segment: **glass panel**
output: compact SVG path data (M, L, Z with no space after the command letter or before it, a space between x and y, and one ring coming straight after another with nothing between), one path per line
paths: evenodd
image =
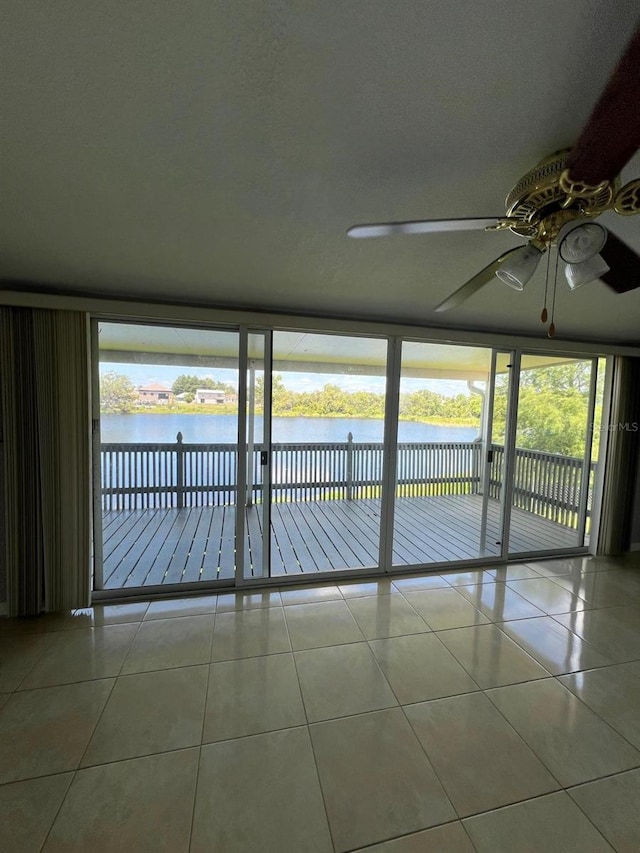
M103 588L142 587L229 578L234 577L237 432L238 334L234 332L120 323L99 323L100 425L100 487L103 518Z
M268 402L270 394L269 382L265 388L265 378L270 378L265 365L268 357L269 333L249 332L247 342L247 361L246 466L247 472L244 543L244 578L269 577L269 554L268 541L264 540L263 532L269 530L269 411Z
M271 575L280 575L379 566L379 551L387 344L385 340L335 335L280 331L273 334L273 346Z
M489 419L487 415L487 395L490 385L491 349L413 342L404 342L402 348L395 502L393 534L393 566L449 562L476 558L489 547L487 535L482 548L483 517L487 512L487 500L483 498L484 482L483 445L487 446Z
M586 502L585 530L582 545L589 547L592 528L592 516L596 474L600 459L600 452L602 441L603 420L602 422L605 383L607 363L605 358L600 358L597 363L597 373L593 422L591 428L591 457L589 467L589 487Z
M511 379L512 353L506 352L495 352L495 375L490 385L489 395L485 406L482 433L482 456L483 462L481 479L478 489L483 498L483 507L478 556L501 556L504 531L504 505L506 460L505 445L508 406Z
M589 421L589 401L593 360L523 354L520 369L514 465L514 475L509 544L509 553L539 552L582 546L584 541L580 516L587 507L582 483L589 490L589 475L585 467L585 453L592 440L592 427Z

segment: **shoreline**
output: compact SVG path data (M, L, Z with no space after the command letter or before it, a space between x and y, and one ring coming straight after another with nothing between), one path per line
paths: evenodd
M161 415L165 416L170 415L182 416L205 415L215 416L225 415L238 416L238 411L210 411L204 410L192 411L172 411L159 407L151 411L147 410L122 413L100 413L100 418L109 416L126 417L133 415ZM272 413L272 419L279 418L317 420L353 420L384 421L381 417L369 417L365 415L331 414ZM434 426L451 427L468 427L479 428L477 421L466 419L455 420L434 418L423 419L400 417L397 421L407 423L416 423ZM261 411L255 414L262 415Z

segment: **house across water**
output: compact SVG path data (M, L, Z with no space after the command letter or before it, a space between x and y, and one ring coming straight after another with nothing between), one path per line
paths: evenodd
M167 405L173 400L173 395L172 390L159 383L151 383L144 386L139 386L137 390L140 404L157 405Z
M228 395L225 390L219 389L197 389L195 393L195 402L202 404L224 404Z

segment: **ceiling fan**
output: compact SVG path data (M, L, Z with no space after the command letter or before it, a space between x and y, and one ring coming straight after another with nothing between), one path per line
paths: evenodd
M619 172L640 147L640 27L631 40L574 147L559 151L545 158L519 180L506 197L504 217L414 221L356 225L347 230L348 237L365 238L401 234L416 234L476 230L496 231L507 229L528 240L527 244L505 252L435 307L435 311L445 311L458 306L495 277L517 290L522 290L535 271L544 253L557 245L559 257L564 261L567 284L573 290L598 278L620 294L640 287L640 256L615 235L593 220L607 210L626 216L640 213L640 178L621 186ZM546 295L541 320L547 322ZM555 332L551 323L550 336Z

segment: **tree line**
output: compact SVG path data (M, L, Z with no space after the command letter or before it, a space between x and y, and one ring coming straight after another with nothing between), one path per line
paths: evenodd
M320 389L308 392L300 392L287 389L280 375L275 373L272 379L272 414L279 416L322 417L343 417L384 419L385 403L385 393L365 391L348 391L328 382ZM457 423L475 424L481 415L481 398L477 395L460 394L453 397L426 390L400 394L400 419L408 421L443 421ZM261 410L263 404L264 388L263 380L260 376L256 383L256 407Z

